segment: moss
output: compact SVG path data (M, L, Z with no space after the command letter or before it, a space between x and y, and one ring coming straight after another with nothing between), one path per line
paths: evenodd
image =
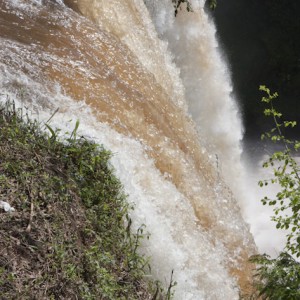
M168 300L170 295L162 296L159 284L143 280L147 270L148 260L137 253L137 248L143 236L142 228L135 234L131 233L128 213L131 208L127 203L121 184L109 164L110 152L83 137L77 138L77 132L78 122L70 137L63 142L58 140L56 131L47 125L50 136L41 131L37 122L29 120L11 104L7 103L0 111L0 200L9 202L16 210L11 213L0 211L0 285L0 299L160 299L165 296Z

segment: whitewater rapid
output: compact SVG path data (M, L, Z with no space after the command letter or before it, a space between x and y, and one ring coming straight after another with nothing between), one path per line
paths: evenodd
M61 128L63 133L72 131L75 121L80 120L79 133L103 145L113 153L111 163L123 185L129 201L135 204L135 209L132 213L133 229L137 230L144 223L152 236L143 243L141 251L151 257L152 276L168 285L172 269L177 282L175 299L239 299L239 289L246 290L251 276L251 266L248 262L248 257L257 251L248 226L242 216L237 198L245 193L241 155L242 126L237 105L233 95L228 71L222 59L215 36L215 29L203 8L203 1L192 1L195 13L189 14L182 9L175 20L171 1L114 0L108 1L85 0L58 2L52 2L15 0L0 2L0 74L1 100L14 99L19 107L29 110L32 117L38 119L43 124L55 110L60 109L51 120L51 126Z

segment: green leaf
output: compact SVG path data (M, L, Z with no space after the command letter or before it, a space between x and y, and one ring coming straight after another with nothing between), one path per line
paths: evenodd
M56 140L56 134L54 130L49 126L51 125L45 124L45 127L50 131L51 135L50 139Z

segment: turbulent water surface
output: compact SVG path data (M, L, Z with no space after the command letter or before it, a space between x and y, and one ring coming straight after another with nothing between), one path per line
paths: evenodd
M110 0L68 0L64 1L8 0L0 2L0 72L1 100L15 99L20 107L28 108L34 118L45 121L58 109L51 121L51 126L59 126L63 132L72 130L75 120L80 119L80 133L102 144L114 153L112 163L129 196L128 200L135 203L135 209L132 215L136 229L142 224L146 224L151 236L142 246L142 251L151 257L152 275L167 285L173 268L177 283L175 299L238 299L239 288L246 289L251 273L251 267L247 262L248 256L256 252L255 246L247 225L242 218L238 203L233 195L238 193L240 187L235 178L243 176L240 164L240 142L242 135L242 128L225 68L217 49L214 28L204 11L202 1L193 1L194 13L190 14L182 10L175 20L171 0Z

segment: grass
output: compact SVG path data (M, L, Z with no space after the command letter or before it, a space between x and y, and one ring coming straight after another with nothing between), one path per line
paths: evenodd
M41 130L38 123L29 119L23 112L15 108L13 103L7 103L0 107L0 200L9 202L16 210L10 213L0 211L0 299L7 299L125 299L171 299L171 288L175 284L171 280L169 289L164 293L159 283L146 280L145 276L149 271L148 259L138 254L138 248L144 236L142 227L135 233L131 232L131 221L127 213L133 208L128 205L121 185L109 164L110 152L83 137L77 137L78 121L70 136L62 142L57 138L57 132L47 125L48 134Z

